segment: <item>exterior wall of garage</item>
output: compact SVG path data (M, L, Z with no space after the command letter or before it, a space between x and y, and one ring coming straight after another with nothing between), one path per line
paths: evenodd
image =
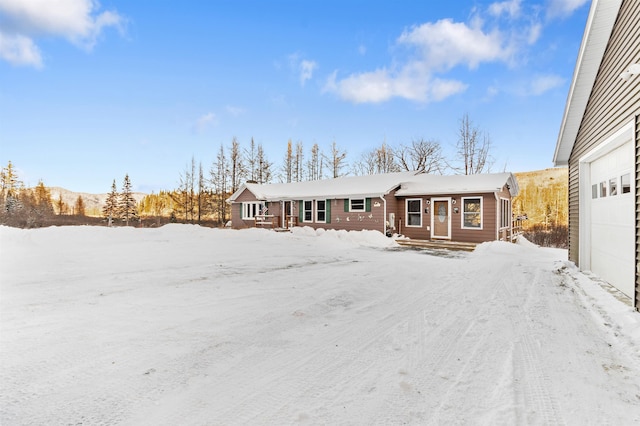
M629 123L634 123L637 130L638 115L640 115L640 77L636 76L625 83L619 76L629 65L640 61L640 2L633 0L624 0L621 7L589 98L569 161L569 259L580 265L580 236L583 230L580 229L580 159ZM636 130L634 144L636 148L635 197L636 212L640 210L639 189L640 171L638 141L638 134ZM640 255L640 236L638 229L639 213L636 213L636 266ZM636 286L640 286L637 268L636 269ZM635 303L636 307L640 306L636 290Z

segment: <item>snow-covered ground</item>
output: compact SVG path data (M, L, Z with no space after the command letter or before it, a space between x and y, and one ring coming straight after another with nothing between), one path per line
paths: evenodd
M566 251L538 248L529 244L488 243L469 253L405 251L377 232L316 232L306 228L288 234L259 230L218 230L174 224L159 229L75 227L22 230L0 227L0 421L1 425L132 424L167 425L298 424L488 424L631 424L640 422L640 316L566 261Z

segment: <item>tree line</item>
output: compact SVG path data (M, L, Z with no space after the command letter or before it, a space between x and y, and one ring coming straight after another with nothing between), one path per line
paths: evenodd
M392 145L385 142L363 153L360 157L349 163L347 152L334 141L324 152L316 142L306 149L302 141L288 141L282 160L278 165L268 158L262 145L252 139L246 148L234 137L229 145L220 144L213 162L207 167L193 157L180 173L177 189L148 194L137 204L134 198L128 173L119 192L114 179L102 211L102 219L108 223L121 223L127 225L138 222L144 217L168 218L173 221L198 222L207 221L217 225L225 224L231 216L226 200L245 182L264 183L309 181L352 175L366 175L405 171L420 171L437 174L452 172L462 174L474 174L490 171L492 163L490 137L479 129L466 114L459 121L458 137L453 158L446 158L439 141L419 138L407 143ZM72 207L63 202L62 193L57 200L52 200L50 191L41 180L35 188L26 188L18 178L10 161L1 171L0 205L4 207L0 213L0 223L23 227L44 226L55 216L86 216L84 201L80 195Z
M335 142L324 152L316 142L306 149L302 141L294 142L289 139L281 162L278 166L268 158L261 143L256 144L253 137L247 147L242 147L237 138L233 138L229 146L221 144L211 165L207 168L193 157L180 173L178 189L147 195L140 203L139 210L141 215L165 216L170 215L175 220L200 223L206 219L223 225L229 218L230 214L226 199L238 189L244 181L261 184L277 182L285 183L309 181L352 175L367 175L406 171L422 171L426 173L441 174L452 172L460 174L476 174L490 171L492 164L490 136L479 129L466 114L459 121L458 138L453 159L445 157L439 141L420 138L407 143L391 145L385 142L365 152L351 163L348 162L347 152Z
M34 188L27 188L20 179L11 161L0 170L0 207L0 224L27 228L43 226L50 224L56 216L67 215L72 211L74 216L85 216L85 201L79 195L71 209L62 199L62 195L56 200L52 200L51 193L41 179Z

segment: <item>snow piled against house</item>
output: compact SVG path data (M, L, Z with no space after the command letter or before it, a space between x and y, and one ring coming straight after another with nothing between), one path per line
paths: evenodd
M612 289L566 262L566 251L540 248L523 240L516 244L497 242L481 244L474 252L445 256L436 251L406 250L376 231L350 232L295 228L290 234L261 230L210 229L186 225L171 225L156 229L73 227L23 230L0 227L0 424L367 424L634 424L640 421L640 316Z

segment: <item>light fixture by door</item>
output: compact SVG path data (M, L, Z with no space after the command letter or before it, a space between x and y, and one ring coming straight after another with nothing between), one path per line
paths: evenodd
M635 75L640 74L640 64L636 63L629 66L628 69L621 73L619 77L625 81L626 81L630 80L633 75Z

